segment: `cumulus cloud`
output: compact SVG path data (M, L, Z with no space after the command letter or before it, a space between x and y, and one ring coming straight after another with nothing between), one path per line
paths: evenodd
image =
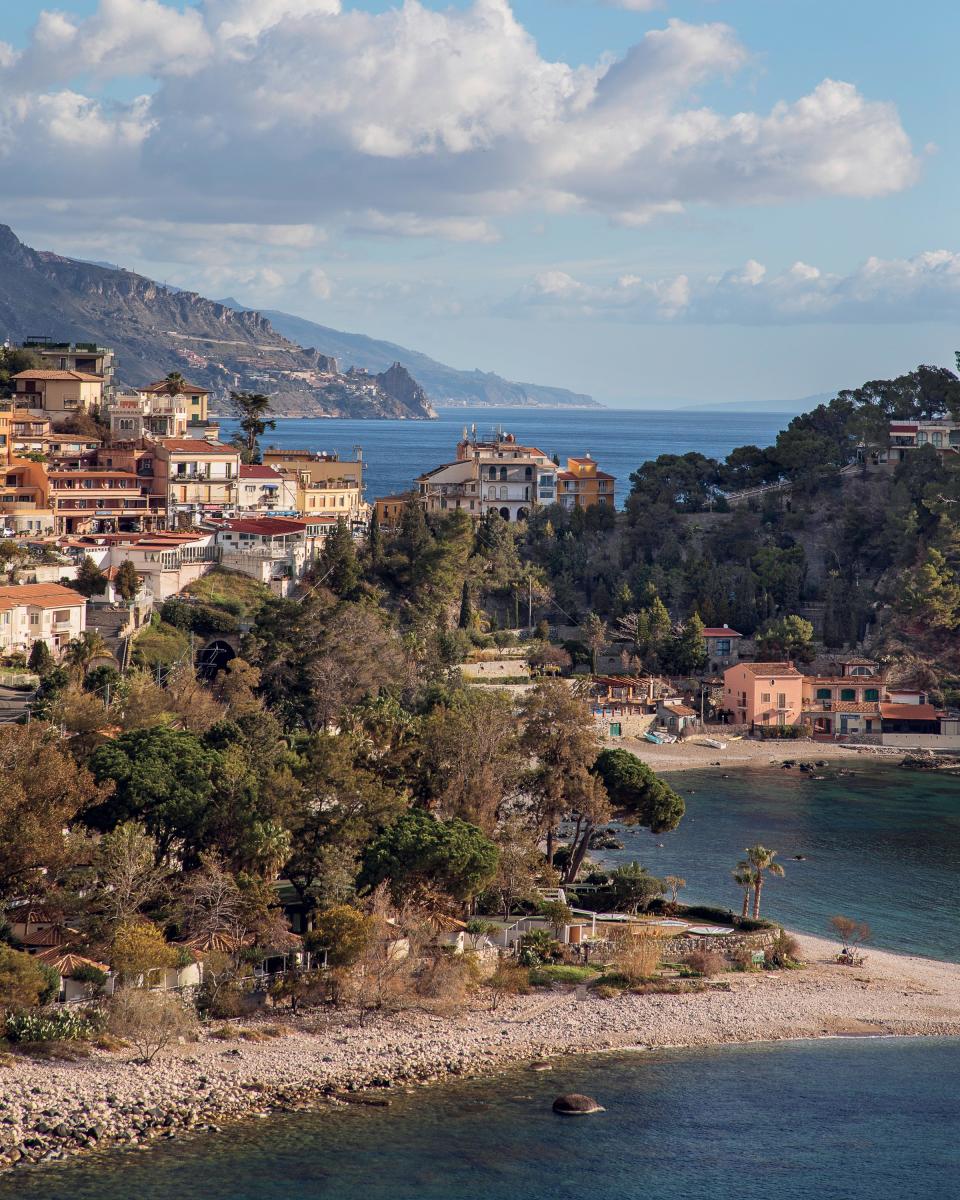
M51 11L40 16L30 45L18 54L0 53L0 162L30 161L29 195L38 203L76 195L106 216L222 224L226 213L241 226L341 224L366 234L484 242L495 239L497 219L518 212L595 213L629 229L694 206L775 203L822 196L879 196L904 188L915 180L919 164L894 107L841 81L824 80L805 96L779 103L767 112L722 112L697 102L696 91L707 83L733 79L749 55L729 25L670 20L619 55L583 67L546 59L505 0L474 0L468 7L434 11L415 0L378 12L342 10L338 0L207 0L183 10L161 0L103 0L86 20ZM153 78L150 95L126 104L81 93L56 73L79 62L97 78L116 75ZM26 196L24 172L0 171L0 196Z
M656 279L628 273L608 282L586 282L558 269L537 274L502 310L511 313L526 311L561 317L603 317L638 323L677 322L716 324L798 324L820 322L914 322L956 319L960 314L960 253L938 249L907 259L870 258L848 275L832 274L800 261L774 275L755 259L726 273L693 279L685 273Z

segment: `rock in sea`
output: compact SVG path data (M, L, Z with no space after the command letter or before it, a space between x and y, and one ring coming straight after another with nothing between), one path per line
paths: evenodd
M581 1094L572 1093L559 1096L555 1099L552 1107L554 1112L563 1115L588 1115L593 1113L605 1111L594 1098Z

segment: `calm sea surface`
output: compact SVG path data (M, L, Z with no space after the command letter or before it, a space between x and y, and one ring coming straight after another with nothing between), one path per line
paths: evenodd
M452 458L463 428L476 423L479 435L492 432L497 426L551 455L556 451L564 462L566 457L589 453L609 472L617 476L616 495L619 506L630 491L629 475L643 462L664 453L698 451L710 457L722 457L741 444L769 445L791 418L782 414L615 410L541 410L521 408L441 409L437 421L416 421L292 418L278 420L276 429L267 433L262 444L319 451L339 451L345 458L357 444L362 447L367 465L366 478L368 500L407 489L417 475ZM236 428L236 422L223 421L224 438Z
M497 1079L456 1083L396 1100L390 1108L279 1116L225 1133L18 1174L0 1182L0 1200L582 1200L894 1200L914 1195L929 1200L957 1200L957 1130L960 1125L960 1041L900 1039L802 1042L697 1051L663 1051L567 1060L548 1075L515 1070ZM549 1109L556 1094L581 1090L597 1097L606 1112L577 1120L555 1116Z
M624 850L596 854L606 860L639 860L658 875L676 874L686 879L685 899L726 904L739 911L742 894L732 881L729 873L745 847L758 841L777 852L787 877L770 880L763 893L763 913L801 931L827 936L829 917L839 913L866 921L872 928L876 947L960 962L960 777L853 763L842 776L835 767L821 769L822 782L796 770L766 769L731 771L729 779L706 771L671 774L668 781L684 796L687 813L676 832L656 836L638 829L623 829ZM814 757L813 753L799 751L800 758Z

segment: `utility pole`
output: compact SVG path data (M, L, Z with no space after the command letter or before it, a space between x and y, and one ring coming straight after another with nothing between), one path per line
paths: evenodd
M532 581L532 573L528 573L528 628L532 628L532 606L533 602Z

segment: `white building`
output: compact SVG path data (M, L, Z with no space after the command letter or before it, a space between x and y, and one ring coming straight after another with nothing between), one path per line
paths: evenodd
M45 641L55 658L59 656L70 641L79 637L85 629L86 601L79 593L61 585L50 583L36 583L0 587L0 653L9 654L20 652L28 654L36 641Z
M240 514L298 515L298 485L296 476L282 473L274 467L261 464L241 464L239 468L236 507Z

